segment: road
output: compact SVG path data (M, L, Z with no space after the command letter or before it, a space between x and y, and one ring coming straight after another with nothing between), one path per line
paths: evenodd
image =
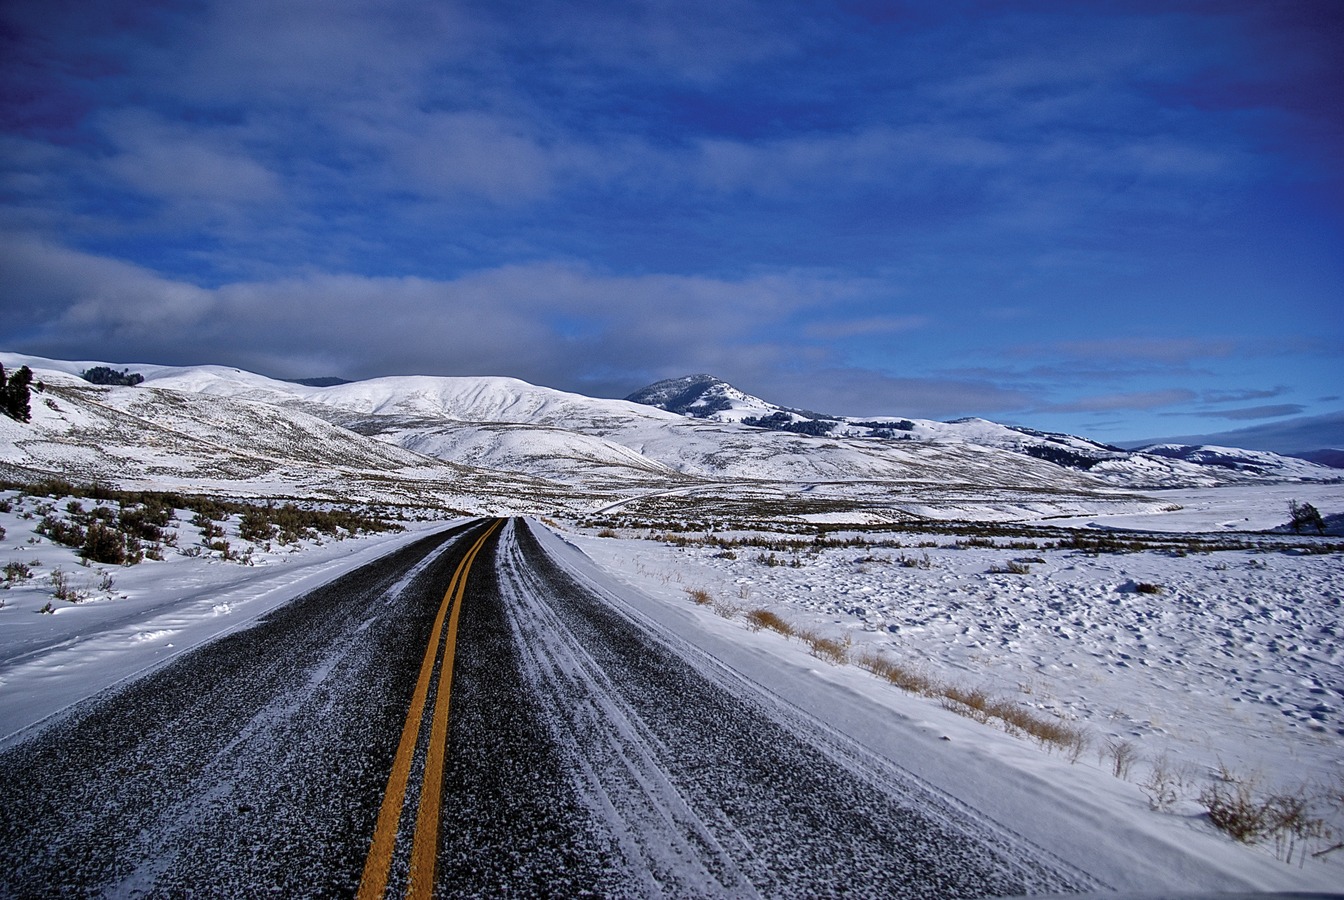
M927 789L893 763L873 757L647 622L549 556L523 520L481 520L416 542L126 686L93 699L0 757L0 896L436 896L785 896L980 897L1093 889L1098 884L962 805Z

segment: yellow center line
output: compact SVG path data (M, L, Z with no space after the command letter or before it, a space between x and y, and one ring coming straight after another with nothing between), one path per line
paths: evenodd
M458 615L469 569L475 557L493 532L503 523L497 519L477 540L456 569L439 608L421 667L379 813L357 896L361 900L381 900L385 893L412 760L423 718L423 711L431 681L445 619L452 606L447 647L440 671L440 689L435 711L435 729L437 725L439 707L443 708L446 733L446 719ZM440 749L437 768L440 775L425 785L439 798L441 792L442 754ZM425 815L423 798L417 817L416 846L420 843L420 821ZM421 896L428 896L432 886L433 855L431 853L428 891ZM433 824L437 843L437 814ZM431 742L431 762L434 755Z
M407 897L416 900L426 900L432 896L438 840L438 828L446 747L447 727L458 624L466 582L465 570L469 568L486 540L502 523L497 520L471 550L463 565L464 575L459 581L450 617L432 723L430 743L427 756L410 862L410 882Z

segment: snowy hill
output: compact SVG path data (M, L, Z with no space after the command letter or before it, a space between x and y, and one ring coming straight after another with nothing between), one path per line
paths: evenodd
M1313 480L1322 478L1322 465L1310 461L1269 452L1227 447L1199 445L1158 444L1142 448L1139 452L1151 456L1182 460L1200 465L1220 468L1238 472L1283 479Z
M756 415L769 415L780 410L765 401L741 391L726 382L705 373L657 382L626 397L627 401L659 408L670 412L700 418L715 418L721 421L739 421L743 418Z
M627 399L688 416L814 436L875 438L971 445L1005 450L1080 471L1114 486L1141 489L1218 486L1267 480L1323 482L1338 480L1339 473L1317 464L1272 453L1225 448L1158 445L1131 451L1071 435L1008 426L975 417L945 422L894 417L865 418L824 415L776 405L745 393L708 374L661 381L630 395Z
M90 367L82 363L59 363L3 353L0 360L7 368L29 364L41 385L31 397L32 422L24 423L0 416L0 473L107 483L131 489L151 488L266 497L296 496L343 501L431 504L470 509L478 507L478 497L506 485L519 498L556 495L556 487L508 473L482 472L375 440L290 407L242 398L268 380L232 369L196 373L200 382L215 386L214 393L193 393L145 384L134 387L95 386L70 373ZM160 376L164 369L145 366L131 369ZM240 387L228 393L221 386L231 381Z
M4 420L0 461L20 469L121 482L173 480L263 494L296 493L328 496L351 492L403 500L423 496L466 509L586 510L693 495L698 506L730 517L768 510L795 517L855 516L1017 519L1143 512L1161 505L1129 491L1336 476L1334 472L1295 459L1286 469L1265 458L1246 468L1120 450L1076 437L1038 433L973 418L945 424L925 420L832 418L776 407L705 375L654 385L638 395L670 407L585 397L508 378L386 377L322 387L281 381L225 366L176 367L56 361L0 353L6 367L28 364L46 384L30 426ZM138 386L93 386L78 376L98 364L144 376Z

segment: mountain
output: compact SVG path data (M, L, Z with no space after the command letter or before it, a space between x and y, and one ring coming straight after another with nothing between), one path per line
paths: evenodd
M0 475L21 480L49 477L113 484L129 489L161 489L260 497L296 497L343 502L391 503L471 510L482 508L478 498L503 489L521 498L551 497L562 493L557 486L510 473L483 472L366 437L295 408L241 398L259 377L231 369L241 387L230 395L171 390L146 382L133 386L103 386L89 383L77 374L99 364L59 362L0 353L4 366L30 365L38 383L31 397L32 422L20 423L0 415ZM130 370L158 378L170 369L133 365Z
M1344 449L1331 448L1312 451L1299 452L1288 455L1324 466L1339 469L1344 469Z
M1139 452L1146 455L1180 460L1242 473L1248 473L1280 479L1322 480L1321 465L1310 461L1263 451L1205 445L1158 444L1142 448Z
M27 425L0 418L0 467L11 476L57 474L68 478L259 496L293 496L439 505L462 510L571 515L623 506L629 515L655 521L673 509L708 521L768 517L808 521L901 520L916 516L963 519L1023 519L1153 510L1163 504L1133 492L1153 487L1262 482L1279 477L1264 466L1251 470L1123 451L1079 438L1031 432L977 419L946 423L902 419L856 420L776 407L706 375L676 380L640 393L682 412L624 400L595 399L506 378L389 377L329 386L301 385L222 366L173 367L60 361L0 354L6 368L29 364L45 388L33 397L34 421ZM94 386L79 375L97 365L140 377L135 385ZM1301 462L1288 478L1312 478L1317 470ZM750 427L759 420L798 427Z
M627 401L659 408L670 412L700 418L717 417L724 421L733 421L755 414L769 414L780 410L765 401L745 393L712 375L701 374L659 381L625 397ZM716 414L732 414L726 418Z
M1300 416L1219 433L1200 435L1168 436L1127 444L1135 448L1163 444L1223 446L1265 451L1321 462L1313 456L1317 453L1339 452L1344 446L1344 410L1313 416Z
M1102 481L1119 486L1145 489L1212 486L1259 480L1329 481L1340 477L1323 467L1277 454L1216 447L1187 446L1179 452L1169 445L1129 450L1080 437L1000 424L974 417L947 422L889 417L864 418L826 415L775 405L743 392L708 374L661 381L631 395L627 399L689 416L815 436L876 438L931 442L938 444L963 443L1009 451L1088 473Z

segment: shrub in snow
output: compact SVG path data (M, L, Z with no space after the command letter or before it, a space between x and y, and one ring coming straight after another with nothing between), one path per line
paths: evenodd
M144 377L138 373L130 373L124 369L120 372L105 366L98 366L86 370L81 373L83 379L93 384L109 386L134 386L144 382Z
M1295 499L1289 502L1290 516L1290 526L1295 533L1300 533L1307 528L1314 528L1318 534L1325 534L1325 523L1321 514L1314 505L1307 503L1299 504Z

